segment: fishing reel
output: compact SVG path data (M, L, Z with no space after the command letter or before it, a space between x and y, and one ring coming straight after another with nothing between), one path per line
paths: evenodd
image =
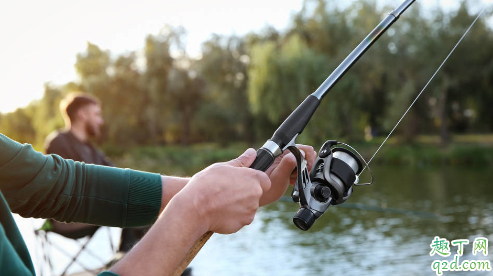
M328 140L322 146L309 174L306 162L300 151L296 146L291 146L287 148L295 155L297 162L297 179L291 195L293 201L300 204L300 209L295 215L293 219L294 224L303 231L307 231L322 214L327 210L330 205L336 205L344 203L353 193L353 186L358 186L371 185L373 182L373 175L366 161L355 149L348 145L334 140ZM371 176L371 182L359 184L359 177L367 166Z

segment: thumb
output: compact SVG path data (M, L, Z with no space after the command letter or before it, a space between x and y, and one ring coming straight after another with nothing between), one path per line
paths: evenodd
M256 157L256 152L253 148L249 148L241 155L235 159L234 159L230 161L226 162L226 164L235 167L248 167L252 164Z

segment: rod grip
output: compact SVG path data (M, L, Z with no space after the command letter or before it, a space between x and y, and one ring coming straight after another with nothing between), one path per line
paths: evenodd
M259 148L257 152L257 156L255 160L250 167L256 170L264 171L265 172L273 163L275 159L275 158L271 152L263 148Z
M212 236L213 232L209 231L208 231L197 240L177 268L172 275L173 276L180 276L201 249L209 239Z

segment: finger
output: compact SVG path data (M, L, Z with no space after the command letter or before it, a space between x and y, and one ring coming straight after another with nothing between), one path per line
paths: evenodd
M236 158L232 160L225 163L227 165L235 167L250 167L250 166L254 161L256 157L256 151L252 148L248 148L243 154Z
M313 158L313 154L314 150L312 146L304 145L297 145L298 148L306 154L305 156L304 154L305 159L310 160L308 159Z
M271 181L267 174L261 171L255 170L256 174L257 179L258 177L259 183L264 193L269 190L270 190L271 186Z
M290 153L283 157L279 165L275 170L271 176L271 180L274 182L275 181L279 181L283 179L288 179L295 169L297 165L297 163L296 159L292 153Z
M317 156L317 153L314 151L307 151L307 155L305 159L307 160L307 167L310 172L312 168Z
M306 145L297 145L300 150L302 150L306 153L304 156L307 161L307 164L308 170L312 170L311 169L315 160L317 156L317 154L314 150L313 147Z
M294 186L295 183L297 179L297 171L296 171L292 173L289 180L290 185Z

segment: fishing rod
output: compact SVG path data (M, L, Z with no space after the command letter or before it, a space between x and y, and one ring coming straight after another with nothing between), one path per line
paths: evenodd
M345 74L381 36L385 31L397 21L402 13L406 11L416 0L406 0L396 9L390 13L344 60L322 84L319 88L305 99L288 117L275 132L273 136L257 151L257 157L251 167L258 170L265 171L272 165L275 159L283 153L290 146L295 145L295 139L300 135L318 107L321 101L335 85Z
M287 149L293 153L297 161L297 179L291 196L294 201L300 203L300 209L293 218L295 225L302 230L308 230L317 218L323 214L330 204L335 205L345 202L352 192L352 186L372 184L373 180L369 164L434 78L481 16L486 7L482 9L417 96L410 105L368 162L351 146L334 140L327 141L320 150L311 172L308 173L306 162L300 151L296 146L295 139L303 130L318 106L321 100L347 71L398 18L415 0L406 0L397 9L390 13L336 69L317 90L313 93L284 121L271 138L258 150L256 159L251 168L265 171L271 166L275 159ZM210 237L213 232L207 232L192 247L173 275L179 276ZM372 179L370 183L359 184L359 177L366 168L369 169Z
M365 53L399 18L416 0L405 0L373 29L370 33L342 62L320 86L317 90L310 95L296 108L257 152L256 158L250 167L257 170L266 171L285 150L290 150L297 159L297 180L292 195L294 201L300 203L300 209L293 219L294 223L302 230L308 230L317 218L321 216L330 205L340 204L346 201L352 193L352 185L370 185L373 181L373 175L371 183L357 184L359 175L369 165L355 149L348 145L337 141L329 140L322 147L316 160L311 173L308 173L307 164L300 151L296 146L295 140L301 134L319 105L321 101L345 74ZM179 276L211 236L213 232L207 232L194 244L173 275Z
M334 140L330 140L324 143L313 166L312 171L308 174L307 163L294 143L286 146L295 156L297 160L297 164L298 176L292 194L292 200L300 204L300 209L295 215L293 219L294 224L302 230L306 231L312 226L316 219L320 217L327 209L331 205L337 205L345 202L353 192L353 186L371 185L373 182L373 175L369 166L370 163L392 134L450 57L477 21L481 16L485 9L483 8L458 41L420 92L415 98L407 109L375 152L368 162L353 148L349 145ZM329 77L313 95L324 97L332 86L334 81ZM367 167L371 176L371 182L359 184L359 176ZM345 147L335 147L337 144ZM413 1L409 1L411 5Z
M300 204L300 208L293 218L294 224L303 231L308 231L313 224L327 209L331 205L343 204L353 192L353 186L371 185L373 181L373 175L366 160L354 148L347 144L333 140L327 141L321 148L313 166L312 171L308 173L307 164L295 142L296 138L301 134L313 115L322 100L345 74L366 52L399 18L416 0L406 0L377 25L369 34L343 61L321 85L318 89L306 98L288 117L274 133L272 137L257 151L257 156L250 168L265 171L273 164L274 160L286 150L291 150L297 161L297 179L291 194L293 201ZM358 184L360 174L368 167L372 180L368 183Z

